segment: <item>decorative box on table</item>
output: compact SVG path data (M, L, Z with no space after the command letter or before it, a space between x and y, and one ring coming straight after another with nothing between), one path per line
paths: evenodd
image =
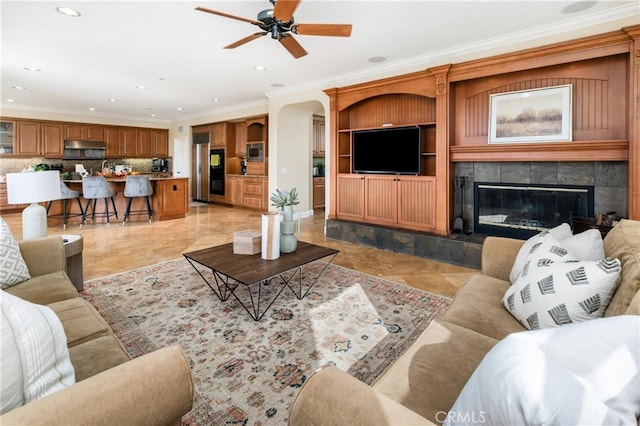
M261 252L261 230L241 230L233 233L233 253L238 254L253 255Z

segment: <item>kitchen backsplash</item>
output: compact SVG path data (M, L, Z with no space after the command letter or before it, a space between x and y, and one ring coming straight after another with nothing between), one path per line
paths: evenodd
M7 173L19 172L31 166L32 168L41 163L52 165L63 164L63 171L75 172L75 164L82 164L86 170L101 171L102 160L84 160L80 161L68 160L37 158L0 158L0 175L4 175ZM127 165L131 166L133 171L148 173L152 172L152 159L111 159L107 162L116 165Z

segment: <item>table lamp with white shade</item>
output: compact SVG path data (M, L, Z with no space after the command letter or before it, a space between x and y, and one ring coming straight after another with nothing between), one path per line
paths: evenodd
M59 171L38 171L36 172L8 173L6 177L9 204L24 204L29 203L30 205L23 210L22 216L23 238L25 240L47 236L47 213L45 207L36 203L45 202L61 198Z

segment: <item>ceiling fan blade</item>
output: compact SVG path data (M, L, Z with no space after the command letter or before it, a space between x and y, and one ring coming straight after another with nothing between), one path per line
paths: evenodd
M274 17L283 22L288 22L292 19L293 15L299 4L301 0L276 0L275 7L273 13Z
M347 37L351 36L352 24L306 24L302 23L294 25L292 30L297 34L304 35L326 36Z
M224 49L232 49L238 47L267 34L266 32L259 32L261 33L256 33L248 36L224 47Z
M307 55L307 53L292 35L288 34L284 34L280 40L279 40L282 45L297 59L303 56Z
M251 19L240 17L222 12L202 7L195 7L196 10L221 16L241 21L250 23L256 25L260 25L263 23L262 22Z

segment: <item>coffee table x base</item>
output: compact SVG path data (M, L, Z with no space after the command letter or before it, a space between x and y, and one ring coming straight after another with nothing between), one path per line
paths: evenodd
M285 288L289 287L296 297L300 300L308 294L319 278L338 253L337 250L298 241L298 247L295 253L283 254L276 260L263 260L260 255L233 255L232 243L182 254L221 301L227 301L232 294L255 321L259 321L269 309ZM330 257L316 275L303 277L303 266L326 257ZM309 285L305 287L305 283L310 281Z

